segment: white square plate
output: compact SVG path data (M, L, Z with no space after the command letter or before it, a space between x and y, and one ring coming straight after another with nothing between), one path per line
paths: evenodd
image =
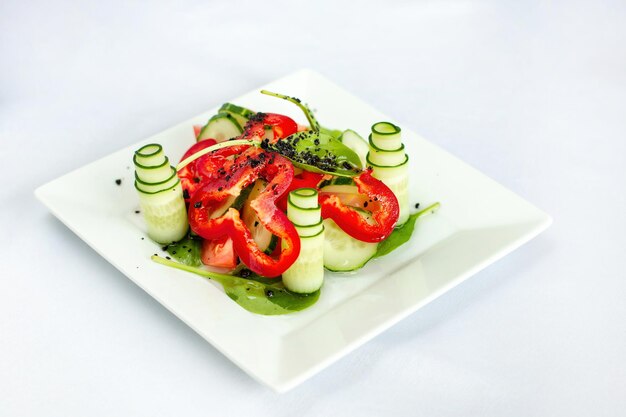
M194 275L162 266L150 261L150 255L159 251L159 246L147 239L141 215L137 215L138 199L133 186L132 156L135 149L149 142L161 143L171 160L177 160L194 141L192 124L203 124L218 107L63 176L37 189L35 194L59 219L101 255L254 378L280 392L287 391L488 265L525 243L550 225L550 217L504 187L403 127L403 139L410 157L411 182L410 195L412 204L420 202L422 206L437 201L443 205L436 214L419 220L412 240L389 255L371 262L353 276L327 274L321 297L312 308L292 315L267 317L248 313L226 296L219 285ZM365 135L374 121L392 120L311 70L302 70L262 87L298 97L311 104L323 125L340 129L351 128ZM250 108L293 115L300 124L305 120L294 105L260 94L255 90L230 101ZM114 183L115 178L122 178L121 187Z

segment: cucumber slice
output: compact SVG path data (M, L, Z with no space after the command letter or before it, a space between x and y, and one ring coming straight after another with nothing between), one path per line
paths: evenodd
M168 158L164 154L161 144L149 144L142 147L135 152L133 159L135 166L135 187L138 192L143 215L147 228L148 237L159 243L166 244L175 242L181 239L186 235L188 228L187 211L183 195L182 187L175 168L170 166Z
M369 146L367 142L359 135L355 131L348 129L343 132L339 139L343 143L350 148L358 155L361 160L362 166L366 166L366 157L369 150Z
M139 164L143 166L157 166L162 165L166 157L162 150L162 146L159 144L148 144L135 151L134 161Z
M178 179L173 187L154 192L146 192L137 188L139 196L141 209L147 226L147 234L153 240L161 244L169 244L177 241L183 238L186 234L188 229L187 212L182 192L182 188Z
M242 214L242 219L250 232L255 242L261 251L268 253L272 252L276 246L278 238L269 231L260 221L256 213L251 206L251 202L258 197L260 193L264 190L267 184L264 180L257 180L250 188L249 193L242 206L241 212Z
M289 196L293 204L299 208L306 209L313 209L318 207L318 203L317 190L313 188L300 188L291 192Z
M158 183L163 181L167 179L171 176L171 167L168 159L165 155L163 162L157 165L144 165L138 162L139 157L138 155L134 155L133 159L135 167L136 176L144 183Z
M408 184L409 180L408 167L408 154L403 163L396 166L384 166L373 164L368 157L367 164L373 167L373 176L381 181L390 188L398 200L400 212L396 227L402 225L408 220L410 208L408 192Z
M347 272L357 270L363 266L375 255L378 244L360 241L348 235L331 219L325 219L323 222L325 231L324 252L323 250L324 263L324 267L330 271L339 272Z
M166 189L172 188L179 180L176 171L174 167L170 167L171 171L171 176L163 181L153 183L149 183L144 181L139 178L137 172L135 172L135 187L140 191L147 193L154 193Z
M323 285L324 271L323 259L324 255L324 227L321 218L321 210L318 203L318 195L317 190L310 188L300 188L289 193L287 215L289 219L293 222L300 237L301 247L299 256L296 260L282 275L283 284L291 291L298 293L311 293L317 291Z
M387 150L379 148L375 145L370 133L369 140L369 151L366 157L366 162L368 160L377 165L388 166L394 166L402 164L404 162L406 155L403 144L400 144L400 148L393 150Z
M322 261L324 256L324 251L325 231L322 229L318 234L308 237L301 237L301 248L299 257L282 275L282 281L286 288L293 292L304 294L312 293L320 289L323 283L324 277L324 266Z
M320 233L323 229L323 224L321 219L317 224L305 226L302 226L295 224L294 225L300 237L309 237L314 236Z
M219 113L228 113L233 116L238 123L240 127L244 127L248 121L248 120L254 113L253 111L243 107L241 107L231 103L224 103L219 110Z
M371 136L371 141L373 142L374 146L382 150L391 151L397 150L402 146L401 135L401 128L389 122L377 122L371 128L372 133Z
M199 141L211 138L216 140L218 143L238 136L242 133L243 129L234 117L229 113L221 112L210 118L205 127L203 127L198 136L197 141Z
M321 217L321 210L319 207L311 208L303 208L293 204L291 197L291 192L288 198L287 211L288 217L291 222L298 225L305 226L312 225L318 223Z

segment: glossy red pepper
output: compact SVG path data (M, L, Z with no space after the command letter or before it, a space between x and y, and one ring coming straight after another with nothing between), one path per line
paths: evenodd
M298 257L300 250L300 240L295 228L284 213L276 207L275 203L286 191L293 178L293 166L287 159L279 155L266 152L258 148L250 147L236 157L226 175L205 183L191 198L189 210L189 222L192 230L203 238L212 240L228 236L233 240L234 250L245 265L257 274L268 277L276 277L282 274ZM276 260L259 249L242 219L238 210L229 206L224 213L224 208L240 194L243 189L259 178L267 180L266 188L250 203L250 207L255 211L261 223L273 234L280 238L281 250Z
M250 146L247 145L241 145L221 149L202 156L178 171L178 175L180 179L184 197L187 203L195 192L202 186L205 181L217 178L221 175L224 175L225 171L232 162L232 156L242 152ZM181 159L181 161L202 150L217 143L214 139L207 139L196 143L188 149Z
M324 174L310 172L308 171L302 171L300 174L296 175L283 196L276 203L277 207L283 211L287 211L287 204L288 196L289 192L295 190L299 188L317 188L318 185L323 178Z
M298 131L298 125L294 120L284 115L272 113L255 113L244 127L244 132L240 138L249 139L255 138L259 139L268 138L270 142L274 142L278 140L286 137Z
M379 242L387 238L392 232L397 222L399 214L399 207L397 199L393 192L383 183L371 175L371 170L367 170L353 179L360 193L368 196L370 200L365 200L363 208L371 212L374 223L368 222L366 218L350 207L341 202L338 196L328 193L320 193L319 199L321 207L322 218L331 218L341 229L354 238L366 242Z

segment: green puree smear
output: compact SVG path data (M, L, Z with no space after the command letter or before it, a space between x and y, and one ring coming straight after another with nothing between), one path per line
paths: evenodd
M150 258L157 263L185 271L194 273L203 277L219 282L228 296L245 309L253 313L265 315L280 315L302 310L311 306L319 299L320 292L319 290L311 294L302 295L291 292L286 289L279 278L267 279L252 276L245 278L225 274L221 274L176 262L155 255Z
M316 303L320 295L320 290L310 294L299 294L291 292L285 288L280 278L266 278L255 274L248 270L237 271L241 276L216 273L200 268L201 262L201 239L188 236L182 240L164 247L172 258L176 259L178 262L155 255L151 257L154 262L177 269L193 273L218 282L222 285L226 294L243 308L253 313L264 315L284 315L305 309ZM406 223L392 232L386 240L380 243L373 258L384 256L408 242L414 230L417 219L435 211L439 208L440 204L436 203L424 209L411 215Z
M201 238L188 235L180 241L168 245L162 248L167 251L171 257L175 259L181 263L189 266L196 267L201 265L201 252L202 242Z

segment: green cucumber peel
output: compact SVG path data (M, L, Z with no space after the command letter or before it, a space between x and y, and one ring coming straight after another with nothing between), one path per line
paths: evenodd
M154 262L177 269L193 273L218 282L223 286L226 295L242 307L250 312L263 315L279 315L292 313L310 307L319 299L320 291L304 295L291 292L284 287L281 280L277 278L271 279L255 276L244 278L226 274L222 274L168 260L153 254L151 258Z
M408 220L401 226L395 229L387 239L379 243L377 250L372 259L383 256L388 254L402 245L408 242L414 230L415 224L418 218L422 217L435 212L440 207L440 203L437 202L416 213L410 215Z

